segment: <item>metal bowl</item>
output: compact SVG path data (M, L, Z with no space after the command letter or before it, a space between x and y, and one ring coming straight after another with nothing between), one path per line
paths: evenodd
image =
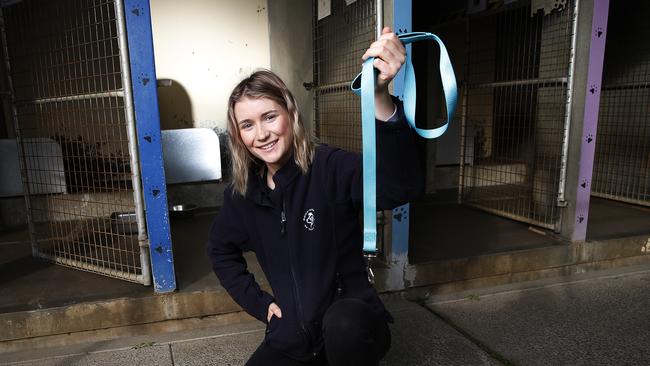
M136 213L134 212L114 212L110 215L111 231L120 234L129 235L138 234L138 227Z
M197 205L193 204L179 204L177 205L172 205L169 210L171 218L172 217L189 217L193 216L196 209L197 209Z

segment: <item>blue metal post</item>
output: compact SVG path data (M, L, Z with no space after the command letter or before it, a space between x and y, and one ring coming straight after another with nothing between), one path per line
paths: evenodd
M395 208L392 215L392 250L391 257L394 259L402 258L406 260L408 253L409 231L409 203L405 205ZM412 31L412 0L393 0L393 21L394 19L393 29L396 33L400 34ZM404 71L403 67L393 81L393 93L401 98L404 88ZM410 49L411 45L407 45L406 47Z
M173 292L176 288L176 282L174 270L164 170L157 91L149 0L123 0L129 53L132 94L137 133L138 149L140 158L143 193L146 210L147 229L150 246L150 256L155 293Z

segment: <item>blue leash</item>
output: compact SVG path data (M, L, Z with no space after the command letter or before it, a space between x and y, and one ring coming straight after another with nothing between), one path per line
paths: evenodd
M363 208L364 230L364 252L369 255L375 254L377 249L376 240L377 236L376 221L376 160L375 109L374 96L376 72L373 66L374 57L364 61L362 71L353 81L351 87L356 94L361 96L363 161ZM445 125L432 129L420 129L415 124L416 90L416 82L410 52L407 51L405 66L405 73L403 99L405 116L411 127L422 137L429 139L437 138L445 132L453 116L457 101L457 87L453 68L446 48L441 40L434 34L422 32L404 33L398 36L404 45L419 41L428 40L436 41L440 48L440 71L447 112L447 119ZM360 87L356 87L359 78L361 78Z

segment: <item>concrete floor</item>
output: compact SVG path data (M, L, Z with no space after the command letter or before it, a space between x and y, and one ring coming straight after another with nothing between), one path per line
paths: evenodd
M194 329L179 332L165 333L155 333L129 337L122 337L100 342L82 341L64 346L33 349L17 352L0 353L0 364L44 366L69 365L137 365L153 366L172 365L243 365L264 338L264 325L257 321L238 324L214 327L197 325ZM396 321L391 326L391 348L380 364L381 366L404 365L480 365L491 366L499 363L455 329L422 306L397 298L390 298L383 300Z
M152 294L152 288L124 281L43 262L32 258L28 236L25 230L0 231L0 313L55 307L74 303L128 297L144 297ZM498 217L481 211L451 203L413 203L411 218L412 243L409 254L411 263L423 263L435 260L471 257L487 254L558 245L558 243L529 229L529 225ZM202 212L190 218L173 218L171 222L172 239L178 288L178 292L186 292L221 288L212 271L204 249L214 212ZM590 216L589 238L593 240L650 233L650 210L600 199L594 199ZM250 269L262 285L266 281L252 254L247 254Z
M411 243L409 250L409 261L413 264L442 260L465 258L481 255L545 247L564 244L542 233L547 229L531 228L531 225L505 218L467 206L457 205L455 192L445 192L439 197L431 197L411 204L411 217L410 221ZM650 208L599 198L593 196L591 200L587 241L603 240L650 234Z
M608 239L641 235L650 234L650 207L638 206L596 197L592 197L590 202L589 221L587 231L587 240L604 240Z
M62 306L75 302L93 301L112 298L145 296L151 293L151 288L128 282L49 263L31 257L31 245L29 241L21 240L8 240L6 239L20 237L14 232L3 232L0 237L0 313L4 313Z
M153 288L45 262L35 259L31 255L31 246L25 228L0 232L0 313L29 310L62 306L81 302L102 300L126 297L144 297L152 294ZM171 230L178 292L186 292L221 289L219 282L213 273L205 251L208 234L215 212L203 212L192 217L171 219ZM252 253L246 253L249 269L263 286L267 282Z
M440 260L457 259L481 255L536 248L557 245L561 243L545 235L529 230L530 225L504 218L473 208L453 203L430 202L412 203L411 208L410 230L412 237L409 252L409 262L414 264Z
M384 295L384 302L396 321L391 325L392 345L381 366L405 365L648 365L650 361L647 345L650 341L648 309L650 302L646 289L650 278L650 263L641 266L617 268L549 279L489 287L442 296L430 296L423 298L420 304L405 301L397 295ZM82 365L242 365L264 337L264 325L258 321L223 325L212 324L209 318L182 320L192 324L177 332L151 332L96 341L82 335L63 345L40 347L13 352L0 352L0 364L29 366Z
M650 355L647 350L650 339L650 319L647 315L650 298L647 291L650 280L650 266L646 264L635 268L621 268L569 278L564 278L565 284L542 281L538 284L528 283L525 288L513 288L447 301L429 300L428 307L459 329L492 354L497 354L510 365L650 365Z

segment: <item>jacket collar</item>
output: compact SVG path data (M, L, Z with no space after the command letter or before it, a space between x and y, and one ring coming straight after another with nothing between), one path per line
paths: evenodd
M276 188L272 190L267 186L266 181L267 168L264 166L261 173L259 164L252 165L249 170L248 185L246 194L246 198L259 205L271 207L279 207L282 203L282 192L301 174L301 170L295 162L293 154L284 165L277 171L273 177Z

